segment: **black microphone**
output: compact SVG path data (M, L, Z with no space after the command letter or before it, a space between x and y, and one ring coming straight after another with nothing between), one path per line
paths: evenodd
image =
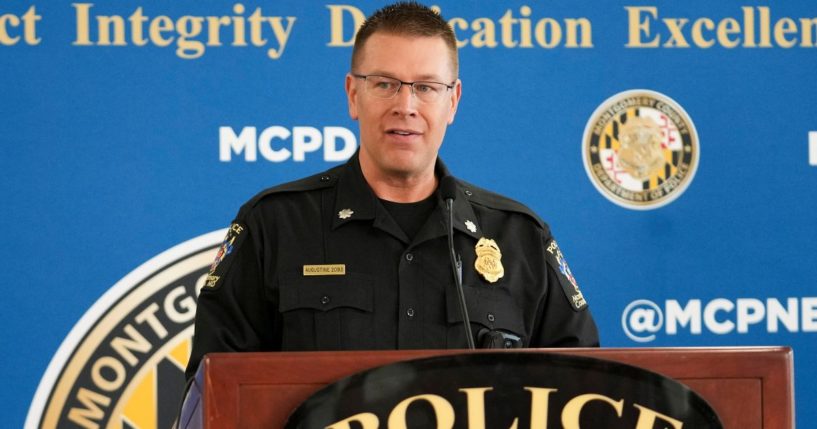
M453 203L456 198L457 190L457 183L453 176L445 176L441 179L440 188L441 195L445 202L448 213L447 220L447 227L448 243L451 266L456 288L457 295L459 299L459 307L464 326L467 344L469 349L475 349L474 341L467 309L462 283L462 263L454 248L453 237Z

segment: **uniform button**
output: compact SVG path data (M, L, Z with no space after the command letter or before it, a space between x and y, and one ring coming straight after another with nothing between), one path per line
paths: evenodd
M330 301L330 297L326 295L323 295L320 300L321 304L325 305L329 303Z
M406 315L410 318L414 317L415 314L415 310L412 308L408 308L406 311Z
M320 177L320 181L325 182L327 182L331 180L331 177L327 175L324 175Z
M412 253L407 253L405 256L406 260L410 262L413 260L414 256Z
M489 322L493 322L495 321L495 317L494 314L490 313L487 314L487 319Z

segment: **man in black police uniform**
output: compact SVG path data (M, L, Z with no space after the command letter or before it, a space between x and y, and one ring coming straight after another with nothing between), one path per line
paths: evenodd
M192 355L186 373L191 378L204 354L211 352L466 348L466 341L447 247L446 208L438 189L441 179L450 174L438 156L447 125L453 122L463 88L458 77L457 45L452 30L438 14L417 4L403 3L383 8L368 19L358 33L352 57L352 68L345 81L349 113L360 124L360 149L348 163L321 174L263 191L240 209L199 296ZM464 291L475 341L483 347L566 347L598 345L598 332L586 303L548 227L524 205L458 180L453 208L454 247L461 256Z

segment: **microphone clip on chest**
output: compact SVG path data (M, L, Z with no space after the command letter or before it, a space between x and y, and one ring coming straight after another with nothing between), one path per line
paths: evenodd
M446 224L450 262L456 288L460 312L462 317L467 344L469 349L475 349L474 341L463 288L462 283L462 262L460 257L456 254L453 241L453 204L457 194L457 187L456 180L451 176L444 176L441 180L440 187L441 195L445 202L447 210L447 220Z

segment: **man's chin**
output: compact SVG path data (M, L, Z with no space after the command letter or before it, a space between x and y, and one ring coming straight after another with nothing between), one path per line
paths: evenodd
M419 176L429 171L433 172L433 165L436 159L436 155L430 160L427 159L427 154L419 153L415 150L396 148L389 148L370 158L373 162L373 166L377 168L385 175L396 178L406 178Z
M433 162L430 167L419 159L415 158L410 160L399 160L402 162L397 162L398 160L390 159L388 163L383 166L383 172L392 177L406 178L417 177L430 172L433 174Z

